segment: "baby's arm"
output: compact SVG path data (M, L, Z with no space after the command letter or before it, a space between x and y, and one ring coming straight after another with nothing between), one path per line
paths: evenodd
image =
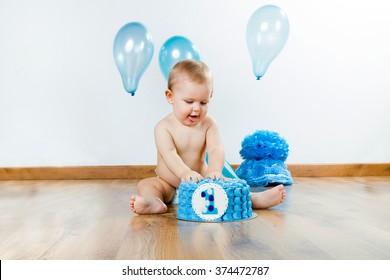
M197 182L201 180L202 176L198 173L190 169L184 162L178 154L172 136L169 132L167 128L161 124L158 124L155 128L155 140L158 152L163 159L165 164L170 171L183 182L188 182L191 180Z
M223 170L225 160L223 143L219 133L218 125L213 120L207 132L206 137L206 142L208 154L208 166L206 174L206 177L214 179L223 178L222 173L222 168Z

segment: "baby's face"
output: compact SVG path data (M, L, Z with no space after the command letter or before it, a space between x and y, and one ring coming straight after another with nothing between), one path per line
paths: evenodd
M210 101L212 93L212 87L207 83L199 83L191 81L187 79L183 79L177 82L172 90L172 94L171 103L173 107L173 111L176 117L183 125L190 126L194 126L203 120L207 114L208 110L208 105Z

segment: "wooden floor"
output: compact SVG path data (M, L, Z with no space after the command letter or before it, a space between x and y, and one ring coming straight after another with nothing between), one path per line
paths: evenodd
M140 216L133 214L129 209L129 195L135 192L136 180L57 180L47 181L0 181L0 259L77 259L159 259L260 259L275 260L370 259L390 260L390 177L362 177L306 178L295 178L294 186L286 187L287 199L283 204L267 210L255 210L258 216L251 220L227 223L202 223L181 221L175 218L176 208L171 206L168 214Z

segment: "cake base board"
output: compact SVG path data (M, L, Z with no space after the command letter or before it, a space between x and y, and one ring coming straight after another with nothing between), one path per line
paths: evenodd
M234 222L245 221L253 219L257 217L257 214L253 212L251 217L249 217L245 219L236 220L224 221L212 221L214 220L208 221L202 221L194 220L179 218L178 218L176 214L175 217L179 220L191 222L206 223L227 223Z

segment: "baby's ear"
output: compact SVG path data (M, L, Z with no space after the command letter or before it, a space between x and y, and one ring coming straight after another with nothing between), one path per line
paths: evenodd
M167 89L165 92L166 98L169 104L172 104L173 102L173 92L171 90Z

